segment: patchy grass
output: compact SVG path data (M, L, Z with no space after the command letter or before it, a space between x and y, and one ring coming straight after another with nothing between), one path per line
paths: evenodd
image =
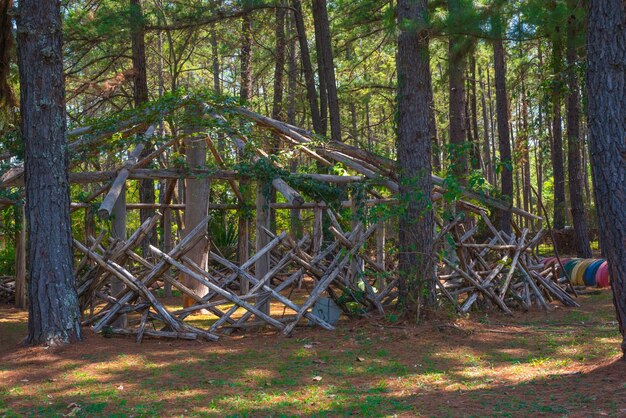
M434 321L417 327L395 323L363 321L342 323L335 332L300 328L294 338L287 338L270 331L227 337L216 343L147 340L140 346L125 338L105 339L86 330L86 342L58 349L22 348L17 345L26 332L26 313L9 308L0 308L0 416L59 416L70 413L74 416L320 416L505 416L626 415L626 365L619 360L619 338L609 291L597 295L581 297L581 309L557 308L554 313L533 312L509 318L493 313L451 322Z

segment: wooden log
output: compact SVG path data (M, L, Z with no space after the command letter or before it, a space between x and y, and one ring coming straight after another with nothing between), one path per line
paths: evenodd
M179 270L203 284L216 293L233 303L255 314L255 315L269 324L281 330L284 330L284 325L278 321L275 320L265 313L240 298L232 293L220 287L198 274L188 267L180 263L168 255L162 252L157 248L151 245L150 248L155 254L161 257ZM188 257L184 257L186 263L195 267L196 271L202 269Z
M210 137L205 135L205 141L209 149L213 155L218 166L225 170L226 166L221 156L215 147ZM234 180L228 180L229 185L238 199L240 203L245 204L245 199L241 193L237 184Z
M506 313L510 315L513 314L511 310L487 287L483 283L482 285L476 280L464 271L460 269L444 257L442 259L443 262L462 276L476 287L480 291L491 299Z
M125 183L130 173L130 170L139 160L140 155L144 147L144 143L139 143L131 153L113 182L98 211L98 216L102 219L108 219L112 212L115 203L125 187ZM145 133L144 138L149 139L155 131L156 125L151 125Z
M182 339L187 340L197 340L198 334L191 332L179 332L161 331L145 329L144 328L143 335L160 338ZM113 334L130 336L138 334L138 330L124 329L117 328L113 328L109 330Z
M174 318L168 312L160 303L152 293L146 286L146 285L136 278L127 270L121 266L109 260L105 260L97 254L85 247L79 242L75 240L75 245L83 252L103 268L111 273L120 280L131 290L137 293L150 302L151 306L159 313L167 325L178 332L182 332L183 329L180 323ZM115 306L120 305L121 301L118 294L116 298L118 301ZM122 292L126 290L125 288Z
M210 214L201 222L184 238L180 242L169 254L174 259L181 257L186 252L200 239L204 236L207 225L211 218ZM132 293L126 292L118 296L119 303L104 308L105 312L99 319L99 322L92 327L95 332L99 332L108 322L113 317L118 313L122 306L137 297ZM142 282L145 286L149 286L170 268L170 264L165 261L161 261L143 278Z
M519 241L510 266L509 271L502 286L500 290L500 299L503 300L514 273L517 264L524 245L525 239L528 233L528 229L525 228Z
M329 267L326 274L320 279L312 291L308 299L300 308L297 312L295 320L286 326L283 332L286 335L290 335L296 325L303 316L306 315L308 309L313 306L313 305L334 279L338 276L340 272L356 253L367 239L375 230L375 226L373 226L360 237L359 241L355 243L352 249L343 257L341 253L337 254L335 258Z
M297 312L300 310L300 307L290 300L266 285L261 288L265 291L270 293L272 297L291 309ZM333 330L334 327L312 313L306 313L305 317L314 323L328 330ZM232 269L237 270L237 266L226 260L214 254L212 254L215 260ZM257 284L257 279L253 276L242 269L239 274L245 275L253 284Z
M319 253L322 247L323 239L323 215L322 208L316 207L314 210L313 235L313 246L312 251L314 255Z

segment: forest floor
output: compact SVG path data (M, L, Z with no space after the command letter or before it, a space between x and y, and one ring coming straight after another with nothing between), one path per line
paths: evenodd
M270 331L233 335L216 343L146 340L139 346L130 338L104 338L85 329L86 339L82 343L58 349L24 348L18 346L26 331L27 313L5 306L0 308L0 416L352 416L626 416L626 362L619 361L620 342L609 290L580 297L581 309L557 307L553 313L531 312L510 318L496 313L475 315L470 319L441 319L418 326L366 320L340 322L336 331L302 328L291 339Z

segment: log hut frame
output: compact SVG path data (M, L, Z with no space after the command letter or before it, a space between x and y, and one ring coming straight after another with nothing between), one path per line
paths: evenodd
M394 221L367 216L367 208L399 206L395 161L345 143L320 139L310 131L261 115L243 107L210 104L204 101L195 103L211 132L196 131L193 136L204 141L210 168L184 167L169 164L166 154L180 149L185 135L174 136L141 159L145 144L170 115L160 112L157 118L139 114L100 133L94 126L70 130L71 183L97 185L82 201L72 203L71 211L85 210L85 219L115 219L115 212L152 208L157 214L143 223L130 237L96 234L93 226L85 225L85 240L74 239L76 258L76 283L84 315L83 324L106 334L134 335L139 343L144 336L215 341L235 330L268 325L289 336L298 325L309 324L331 330L335 327L313 307L325 295L348 315L383 315L396 302L397 294L394 257L387 254L386 245L393 233L388 226ZM463 189L455 200L445 199L446 181L433 175L433 200L439 209L446 207L447 217L437 216L436 247L430 257L437 267L436 283L438 302L462 314L478 309L498 309L508 314L535 306L550 311L553 299L571 307L578 305L566 290L574 290L567 278L559 280L554 266L544 266L535 251L546 235L543 229L533 233L514 224L511 236L497 230L489 219L487 207L511 211L519 219L541 222L542 218L488 196ZM205 266L188 256L189 251L208 237L209 215L194 225L182 225L181 213L186 207L179 196L174 202L177 184L193 178L208 178L211 185L226 181L236 203L207 202L209 211L255 210L255 231L238 231L256 239L255 252L245 260L229 259L212 246L205 251ZM139 134L121 165L113 170L80 171L80 155L91 154L114 133L123 139ZM266 150L246 134L257 130L280 141L282 148L322 168L342 164L345 174L289 173L278 161L275 150ZM159 180L161 197L160 203L126 203L123 197L129 182L146 179ZM272 212L282 210L314 212L306 231L271 231ZM336 201L310 200L310 190L297 190L302 183L326 185L331 191L360 186L360 197ZM169 310L155 295L159 288L176 289L192 302L181 309ZM18 277L0 279L0 297L23 285L26 276L22 258L18 260ZM23 167L16 166L3 173L0 188L19 188L23 185ZM150 245L151 254L140 254L141 243L161 222L163 249ZM186 319L199 311L215 317L207 327L192 326ZM247 192L239 188L241 180L258 182L255 204ZM176 244L171 230L174 221L186 232ZM247 154L247 166L226 163ZM283 202L272 202L268 190L278 191ZM215 147L216 135L230 143L230 147ZM260 167L266 170L259 177L250 172ZM349 209L353 216L341 216L341 208ZM17 202L3 198L0 205L11 205ZM26 234L21 233L19 245L22 249ZM240 247L235 254L248 254ZM201 285L206 292L196 292Z

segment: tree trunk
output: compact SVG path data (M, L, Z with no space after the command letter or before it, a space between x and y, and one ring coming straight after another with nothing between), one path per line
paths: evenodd
M554 202L553 229L563 229L565 226L565 179L563 157L562 124L561 111L561 106L563 86L562 73L563 69L562 60L563 46L559 27L557 26L554 31L552 42L552 60L551 65L553 73L553 78L551 88L552 124L552 132L551 155L553 168L554 184ZM557 5L555 0L551 4Z
M144 20L142 6L142 0L130 0L130 28L132 51L132 59L134 74L134 103L137 108L148 102L149 96L147 81L147 70L145 46L145 37ZM155 200L154 180L142 180L140 183L140 203L154 204ZM157 237L153 230L149 234L141 243L142 253L143 257L148 257L152 254L149 248L150 244L157 245ZM155 213L153 209L140 209L140 223L143 223ZM142 152L140 157L144 157L150 154L153 150L152 144L146 144Z
M594 190L602 244L606 254L612 279L613 298L617 313L620 330L623 337L622 350L626 360L626 215L626 140L626 36L626 4L621 0L607 0L603 1L590 1L588 9L587 42L588 65L587 69L588 110L591 161L593 169Z
M471 120L471 125L473 132L473 137L471 158L471 164L474 169L480 169L483 165L481 155L478 126L477 106L476 71L476 60L475 56L477 48L473 47L469 57L470 75L469 80L470 90L469 99L470 97Z
M528 212L533 212L532 202L531 181L529 136L528 115L528 97L526 93L526 87L524 82L522 82L522 112L523 124L522 128L523 130L522 142L523 162L523 185L524 209ZM531 226L529 219L525 219L526 226L530 228Z
M15 96L12 88L8 81L12 57L12 50L14 43L11 19L12 19L10 14L13 7L13 0L0 0L0 109L15 106L16 102Z
M584 258L591 258L592 254L589 239L583 197L584 188L583 171L581 164L581 146L580 125L579 92L578 77L576 73L576 67L578 62L577 41L580 24L573 13L579 0L568 0L568 5L572 14L569 16L567 27L567 80L568 84L567 111L568 168L570 203L576 239L577 256Z
M481 105L482 109L483 129L483 149L486 177L490 183L494 184L494 175L491 156L490 145L490 122L487 115L487 108L485 96L485 85L482 79L482 75L479 68L479 74L481 89Z
M28 230L29 306L28 336L25 343L54 345L74 342L82 339L79 306L72 266L72 235L70 217L70 203L66 130L65 93L63 66L62 30L60 2L51 0L19 0L18 45L21 103L21 128L25 151L25 168L26 210Z
M292 0L292 5L294 13L294 17L300 49L301 60L307 89L307 96L309 103L313 127L314 131L319 134L323 134L323 126L318 107L318 101L310 55L305 28L301 2L300 0Z
M296 45L296 37L291 37L288 50L288 99L287 122L292 125L296 125L296 94L298 79L298 65ZM302 238L302 226L301 213L299 209L290 209L290 231L293 237L297 239ZM294 155L290 160L289 167L291 172L297 172L299 161L298 155ZM293 32L295 24L295 18L287 18L287 27L291 30L287 31Z
M246 14L242 19L242 37L241 60L241 78L240 97L242 102L245 103L250 100L253 91L252 80L252 47L253 43L252 34L252 18L250 14Z
M398 0L398 20L401 26L398 41L397 66L398 72L398 128L397 151L398 171L401 188L400 192L407 206L399 222L399 272L400 276L399 291L399 300L405 307L409 313L419 318L425 306L430 306L434 301L434 268L431 262L433 243L433 213L431 209L431 138L428 112L422 111L429 105L430 75L427 24L427 0Z
M502 38L502 24L500 16L494 16L492 20L494 24L494 32L495 36L493 41L495 72L497 123L501 170L501 196L507 203L512 204L513 183L511 149L509 125L509 104L506 87L506 74L505 53ZM500 229L509 235L511 232L511 210L507 211L500 211Z
M26 249L27 245L27 239L25 214L23 204L15 205L15 218L16 226L20 225L15 237L15 307L19 309L26 309L28 306L28 287L26 263L27 253Z
M497 163L496 148L495 134L496 130L493 105L493 101L491 91L491 78L489 68L487 68L487 90L489 113L489 117L491 137L490 144L491 144L490 153L491 151L492 171L493 176L492 178L494 187L498 187L498 180L496 167Z
M341 122L336 80L335 79L335 71L329 21L326 4L326 0L312 0L312 6L313 16L316 28L316 39L319 39L318 44L318 52L322 57L320 72L320 80L324 79L326 90L331 133L331 139L337 141L342 141L341 132Z
M186 237L208 214L208 208L210 189L210 182L208 178L186 178L185 183L185 197L184 228L182 234L182 238ZM206 155L207 145L203 138L197 135L196 128L192 125L186 128L185 149L187 167L201 169L206 167ZM186 255L200 267L205 267L207 263L209 241L203 237ZM205 296L208 292L208 288L182 273L183 283L201 297ZM200 115L200 108L190 107L186 110L192 119ZM188 307L195 303L194 300L184 295L184 307Z
M252 21L250 16L246 15L243 19L242 26L241 70L241 84L240 97L242 102L246 103L250 100L252 92ZM249 232L250 218L248 212L244 210L240 210L238 214L238 232L237 255L239 264L245 263L249 256ZM245 197L249 197L248 188L249 181L245 180L240 180L239 187ZM248 284L247 280L242 279L242 293L247 293L247 288ZM238 150L238 158L243 157Z
M458 36L451 36L449 40L448 49L449 66L448 70L449 76L449 133L450 153L452 170L458 180L461 181L465 179L467 175L467 156L466 141L467 133L465 90L463 73L465 68L465 57L466 53L464 45L464 40ZM460 6L457 0L448 0L448 6L450 14L458 14Z
M275 62L273 92L272 118L280 121L284 121L283 110L283 96L284 82L283 84L284 74L286 45L285 32L285 9L282 7L276 7L275 16L276 20L275 25L276 48L274 54L276 59ZM279 138L275 136L270 150L273 154L278 155L281 142ZM276 211L270 211L270 231L276 232ZM270 204L276 203L276 191L273 187L270 196ZM282 6L281 2L278 6Z

